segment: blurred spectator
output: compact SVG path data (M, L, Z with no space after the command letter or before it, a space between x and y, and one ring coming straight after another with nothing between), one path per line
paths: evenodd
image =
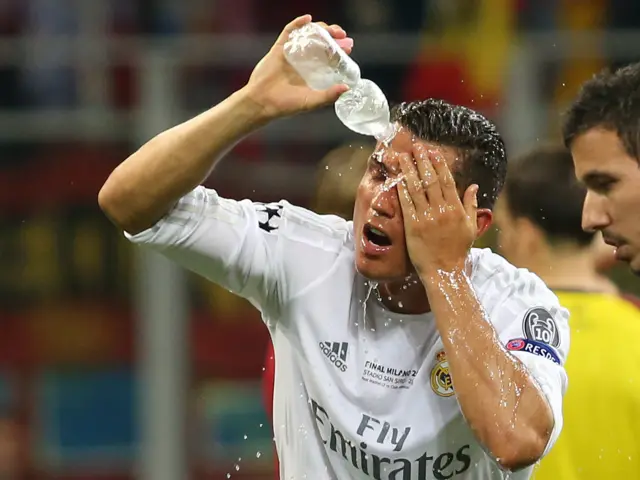
M499 244L507 259L517 266L527 268L541 277L558 296L562 305L570 310L571 344L566 367L570 386L564 400L564 427L557 442L534 475L535 480L588 480L635 478L640 470L640 445L635 422L631 421L640 407L640 388L634 378L640 368L640 350L633 348L618 348L640 335L640 311L617 294L617 290L596 271L594 255L594 234L581 231L582 206L587 191L576 181L571 154L562 147L548 147L536 150L516 160L511 164L503 195L498 202L496 218L499 228ZM558 345L544 345L549 350Z

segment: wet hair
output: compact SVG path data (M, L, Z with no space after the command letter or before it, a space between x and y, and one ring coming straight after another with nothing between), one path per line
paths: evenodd
M563 126L563 136L565 145L570 148L576 137L594 128L602 128L613 131L618 135L627 153L640 162L640 63L635 63L614 71L605 69L583 84L576 98L565 115Z
M428 99L426 100L399 104L392 109L391 119L408 129L420 139L456 149L463 162L453 172L458 189L463 193L473 182L479 186L478 203L480 208L492 208L504 184L507 168L507 156L504 142L493 123L478 113L466 107L450 104L442 100Z
M587 189L576 180L571 153L563 145L548 145L531 151L510 161L509 169L504 190L507 207L511 215L516 218L526 217L543 231L550 242L571 241L580 246L587 246L591 244L594 234L583 231L581 227L582 211Z

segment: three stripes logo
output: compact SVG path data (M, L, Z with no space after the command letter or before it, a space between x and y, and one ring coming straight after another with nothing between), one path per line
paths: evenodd
M347 363L346 363L348 351L348 342L320 342L319 345L322 352L334 365L337 368L342 372L346 372L347 368Z

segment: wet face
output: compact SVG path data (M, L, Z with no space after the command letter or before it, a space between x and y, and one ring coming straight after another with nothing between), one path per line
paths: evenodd
M408 130L401 128L388 146L379 143L369 159L366 171L358 187L354 212L354 235L356 254L356 268L364 276L375 281L386 281L401 280L414 272L408 254L405 241L403 219L396 186L400 174L399 157L401 153L412 153L412 144L418 142L432 149L439 149L452 167L457 161L457 153L453 148L439 146L419 140Z
M571 147L577 178L586 185L588 190L583 209L582 226L585 231L602 231L605 242L616 247L616 259L629 263L632 270L640 276L640 166L637 159L630 156L625 150L622 143L616 133L608 130L594 128L576 137Z

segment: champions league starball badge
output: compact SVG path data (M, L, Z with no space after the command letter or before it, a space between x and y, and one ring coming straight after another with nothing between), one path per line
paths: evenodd
M545 308L539 307L534 307L525 314L523 322L523 330L525 335L528 339L543 343L553 347L557 347L561 344L557 326L551 314Z

